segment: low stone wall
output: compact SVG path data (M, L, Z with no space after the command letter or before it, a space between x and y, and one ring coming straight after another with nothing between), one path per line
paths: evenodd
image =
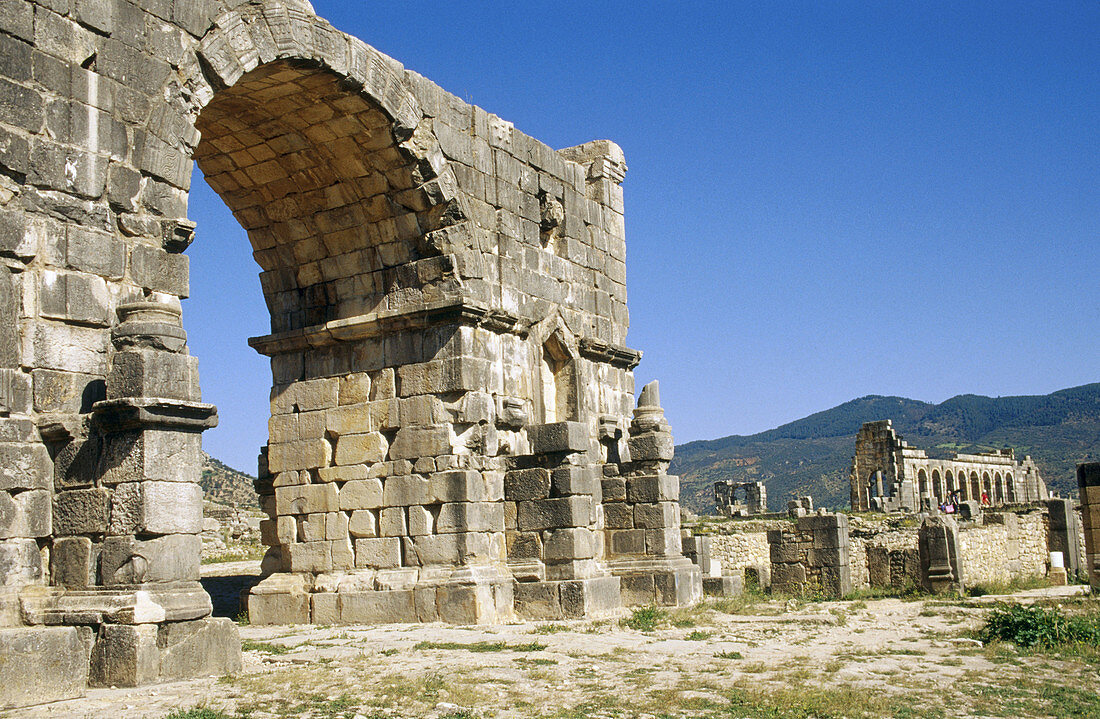
M854 515L850 522L850 573L853 589L866 589L872 585L872 572L868 562L869 550L873 553L875 549L884 550L887 554L907 550L915 550L917 546L917 526L915 522L910 526L901 526L901 522L907 522L908 518L893 517L877 521Z
M1035 508L1001 512L985 512L981 525L967 522L960 526L961 557L963 561L963 579L966 587L985 582L1009 581L1014 576L1046 576L1049 558L1047 514L1044 510ZM910 582L917 583L916 562L918 523L915 517L896 515L851 515L849 534L849 571L852 589L892 585L900 589ZM793 527L792 520L780 519L734 520L718 524L708 523L694 527L694 531L710 535L712 557L721 562L723 572L743 576L747 567L771 567L767 530Z
M723 524L713 528L711 548L711 557L719 561L724 573L737 575L743 577L745 569L749 567L761 567L768 568L770 564L770 555L767 534L767 530L791 525L790 521L786 519L767 520L735 521Z
M984 515L984 524L976 526L967 524L961 527L960 536L963 582L966 587L985 582L1006 582L1017 576L1045 576L1049 558L1047 533L1042 512L1036 510L1020 514L1010 513Z

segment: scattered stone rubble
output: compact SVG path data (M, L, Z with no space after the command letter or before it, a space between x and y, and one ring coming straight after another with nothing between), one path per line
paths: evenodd
M272 364L271 420L257 484L267 517L260 530L270 549L249 606L254 622L505 621L515 617L590 617L633 603L687 605L701 596L701 570L682 554L677 478L667 474L674 444L653 383L634 406L634 369L641 353L624 346L627 327L622 151L607 140L554 151L317 18L305 0L53 3L9 0L0 5L0 414L0 663L0 708L75 696L87 685L131 685L234 670L241 662L236 628L211 614L210 599L197 580L202 539L201 432L216 423L216 409L201 400L196 361L187 348L179 301L189 295L187 248L195 236L186 211L193 159L248 233L271 317L271 334L249 340Z

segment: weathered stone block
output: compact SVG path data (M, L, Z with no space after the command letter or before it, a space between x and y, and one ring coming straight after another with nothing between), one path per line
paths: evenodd
M495 502L503 499L503 473L488 471L480 472L473 470L453 470L434 473L429 479L429 500L421 503L428 504L451 502Z
M382 481L378 478L365 478L346 482L339 490L339 509L344 510L375 509L383 506L383 488Z
M109 318L110 295L105 281L97 276L47 270L42 270L39 276L38 294L39 312L41 316L69 321L106 326Z
M646 536L646 554L654 556L679 556L682 552L682 541L680 532L678 528L655 529L645 530Z
M312 469L327 466L329 458L330 450L328 442L324 439L314 439L269 445L268 462L269 470L274 473L292 470Z
M405 565L412 566L459 565L474 559L488 559L501 560L503 556L496 556L488 533L467 532L463 533L441 534L411 537L404 540L405 554Z
M774 591L783 592L801 593L807 579L805 567L801 564L773 564L771 570L771 583Z
M106 398L106 388L103 378L75 373L37 369L32 371L33 399L35 411L46 413L66 413L70 414L90 412L92 403Z
M605 478L601 479L602 498L605 503L614 502L622 502L626 501L626 486L625 479L620 477Z
M674 502L660 502L648 504L635 504L635 526L639 528L652 529L671 527L679 527L679 505Z
M372 568L376 569L393 568L401 566L401 540L396 537L387 537L385 538L364 538L355 540L355 567L360 568Z
M353 511L350 516L348 530L351 537L358 538L368 538L377 537L379 533L378 528L378 515L374 511L367 509Z
M130 271L132 280L141 287L152 290L164 292L184 298L189 297L189 258L185 255L166 252L161 249L142 244L136 244L131 251Z
M108 491L102 487L58 492L54 499L53 525L55 536L101 533L106 531L108 519Z
M668 432L654 431L629 436L628 442L631 458L635 461L671 461L674 455L674 444L672 435Z
M413 589L401 590L352 592L338 594L340 622L346 624L372 624L402 622L417 622L418 618Z
M596 539L594 533L588 528L553 529L548 532L544 545L544 558L548 561L554 561L578 559L588 559L595 556L596 548Z
M0 540L0 581L7 587L17 587L29 584L39 583L43 577L43 569L41 553L35 539L22 539Z
M637 503L674 502L679 500L679 478L673 475L661 474L662 475L631 477L626 482L627 501Z
M634 526L634 509L633 505L626 503L609 503L603 505L605 523L606 529L632 529Z
M248 598L249 621L253 624L304 624L310 622L310 597L306 578L302 575L284 574L273 574L251 589Z
M583 423L567 421L540 425L532 425L527 428L528 438L533 454L544 454L564 452L579 452L586 451L589 446L589 438L587 428Z
M441 534L457 532L463 532L504 531L504 518L503 505L499 503L481 502L460 502L441 504L435 524L435 532Z
M381 510L379 518L379 535L383 537L399 537L407 535L407 531L404 507L386 507Z
M236 626L231 619L223 617L209 617L200 620L168 623L162 626L158 635L158 646L161 651L159 681L167 681L227 674L239 671L242 665L240 641Z
M154 624L130 625L102 624L92 650L89 682L90 686L138 686L156 681L160 673L160 653L157 646L158 627Z
M111 496L110 513L107 531L111 535L158 534L194 534L202 531L202 487L197 484L181 482L131 482L118 485Z
M382 505L387 506L403 506L433 503L430 481L416 475L405 475L387 476L383 486L383 498Z
M110 486L121 483L150 480L197 483L201 475L201 439L199 434L165 430L146 430L114 433L105 438L100 462L103 484Z
M370 432L372 433L343 435L338 438L335 454L335 461L337 465L353 465L380 462L385 459L389 447L381 432Z
M83 589L95 583L95 570L93 549L91 540L86 537L64 537L53 540L50 556L50 565L51 581L53 585L78 590Z
M12 495L5 492L0 492L0 539L39 537L49 536L51 532L51 513L50 493L45 490L29 490Z
M733 574L731 575L724 575L717 577L704 576L702 580L704 595L714 597L729 597L738 596L743 593L743 581L740 575Z
M506 500L515 502L549 498L550 484L550 471L544 468L531 468L505 472L504 483L504 495Z
M598 476L594 467L583 467L569 466L553 470L551 474L551 486L553 496L586 495L594 495L600 488L598 484Z
M198 378L198 362L196 358L182 354L152 350L129 349L115 354L107 381L107 397L111 399L123 397L160 397L190 401L198 401L201 397Z
M84 695L88 677L88 665L85 648L77 627L24 627L15 629L0 629L0 666L4 667L3 680L0 684L0 709L9 709L80 697Z
M612 554L634 554L641 555L646 553L645 530L637 529L632 529L628 530L613 530L608 532L608 537L610 541L610 550Z
M331 571L332 565L331 542L325 541L306 541L290 543L284 546L289 562L289 571L297 573L321 573Z
M100 582L105 585L152 583L185 580L198 580L201 549L201 538L192 534L174 534L147 540L137 540L131 537L107 537L104 541L100 557Z
M414 459L424 456L437 456L451 453L449 427L443 425L431 426L401 427L397 432L392 444L389 448L389 458L394 459Z
M523 531L586 526L591 523L592 507L591 497L582 495L569 497L521 502L517 503L518 528Z
M0 490L17 490L46 489L50 488L53 475L53 465L46 447L38 444L15 444L1 443L0 448Z
M336 511L340 509L338 489L334 484L316 484L314 485L300 485L281 487L275 489L277 511L279 515L302 514L310 514L320 512Z

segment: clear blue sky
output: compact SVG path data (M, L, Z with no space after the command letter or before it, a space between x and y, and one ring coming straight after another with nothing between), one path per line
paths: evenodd
M1100 380L1100 2L1013 3L673 2L440 3L315 1L318 14L460 96L556 148L608 137L623 146L629 167L625 188L631 328L627 343L646 352L636 372L638 385L657 377L677 442L757 432L866 394L890 394L937 402L959 393L1038 394ZM269 332L268 318L245 234L196 171L190 209L199 235L191 249L192 298L183 304L192 353L200 358L204 397L220 406L221 425L204 436L207 451L236 467L254 472L256 450L266 439L269 365L246 345L246 337Z

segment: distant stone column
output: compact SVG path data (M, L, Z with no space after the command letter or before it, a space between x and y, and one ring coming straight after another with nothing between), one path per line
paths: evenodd
M918 548L921 582L924 589L934 593L944 593L955 591L961 594L963 590L962 575L962 563L957 522L950 517L938 516L927 516L918 531Z
M1077 478L1082 508L1082 516L1084 527L1086 551L1086 563L1091 587L1095 590L1100 589L1100 462L1088 462L1077 465Z

